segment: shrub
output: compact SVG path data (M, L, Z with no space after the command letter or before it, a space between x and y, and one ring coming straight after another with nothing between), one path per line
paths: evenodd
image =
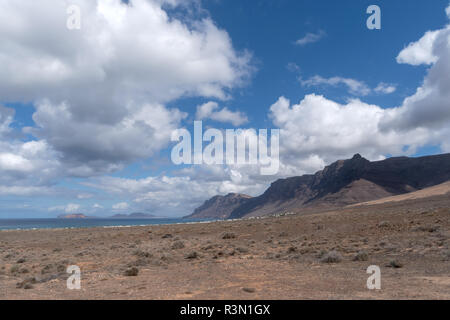
M354 256L353 261L367 261L368 259L368 253L365 251L360 251Z
M188 259L194 259L198 258L198 256L197 252L194 251L192 252L188 254L187 254L185 258Z
M175 250L179 249L183 249L185 246L183 242L181 241L176 241L172 244L171 248Z
M139 272L139 269L135 267L134 267L127 269L124 274L126 276L137 276Z
M322 256L321 261L321 262L326 263L338 263L342 260L342 256L336 251L330 251Z
M236 235L233 233L227 232L229 233L225 233L222 235L222 239L232 239L236 238Z
M397 260L393 259L395 260L391 260L388 264L387 267L398 268L402 268L403 266L403 264Z

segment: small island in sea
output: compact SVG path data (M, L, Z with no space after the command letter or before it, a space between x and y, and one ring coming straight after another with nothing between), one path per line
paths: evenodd
M64 214L58 215L57 218L60 219L156 219L160 218L154 215L145 213L135 212L136 213L126 214L116 214L111 216L105 217L89 216L82 213Z

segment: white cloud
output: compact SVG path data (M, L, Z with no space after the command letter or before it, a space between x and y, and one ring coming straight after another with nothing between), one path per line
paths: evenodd
M13 139L9 141L5 141L0 138L0 194L16 195L35 194L49 194L52 188L53 180L61 174L61 167L57 155L48 145L45 140L24 142L18 139Z
M81 207L81 205L72 203L70 203L64 206L57 206L51 207L50 206L49 211L63 211L68 214L75 213L79 213L79 211Z
M0 139L10 133L12 130L10 126L12 124L14 116L15 113L13 109L4 107L0 105Z
M65 211L67 213L74 213L78 211L82 207L78 204L73 204L71 203L66 206Z
M427 140L427 132L420 129L414 129L408 132L382 132L378 126L386 111L378 106L367 104L358 100L352 100L347 104L343 105L327 99L322 96L312 94L306 96L299 104L291 105L289 100L283 97L270 107L270 115L275 125L281 128L280 141L281 145L280 154L285 165L300 165L299 161L313 161L318 165L349 157L358 152L370 159L378 159L383 158L385 154L405 154L404 147L408 145L407 153L414 153L417 147L424 144Z
M248 122L248 119L246 115L238 111L231 111L225 107L218 111L219 105L215 102L208 102L197 107L196 119L200 120L207 119L211 119L220 122L233 124L235 126L239 126L243 124Z
M227 33L217 27L209 17L199 18L193 15L184 20L169 15L162 8L162 4L179 5L181 1L134 0L128 5L118 0L89 0L63 1L43 0L38 2L0 1L0 36L2 43L0 50L0 101L32 101L37 109L33 117L38 127L27 131L47 143L50 148L61 154L68 175L87 176L119 169L125 164L137 159L149 157L166 146L170 139L169 132L178 125L185 115L177 109L167 109L164 104L184 96L197 96L227 99L232 88L243 84L250 73L250 54L235 51ZM80 5L82 24L81 30L71 31L66 28L66 8L71 4ZM0 109L0 135L9 127ZM224 113L216 116L222 120L232 115ZM199 5L190 2L182 5L187 7Z
M0 153L0 170L3 171L18 171L27 172L32 170L33 168L31 161L22 157L21 156L10 153Z
M440 31L428 31L419 41L410 43L406 48L401 51L397 57L397 62L414 65L428 64L427 65L435 63L437 61L437 57L433 54L432 49L433 44Z
M294 43L301 46L303 46L310 43L314 43L319 41L326 36L326 33L322 30L320 30L316 33L308 33L303 37L299 39Z
M372 93L383 94L390 94L396 91L396 85L387 83L381 82L373 89L368 86L364 81L357 80L355 79L336 76L335 77L325 78L319 75L315 75L307 79L299 78L300 83L304 86L308 87L323 86L328 86L337 87L341 85L346 86L350 94L357 96L364 96L368 95Z
M12 128L13 120L14 110L0 106L0 195L16 195L20 196L29 195L40 195L57 194L52 186L52 181L61 173L61 169L57 154L55 153L45 140L23 142L23 136Z
M155 105L149 104L136 106L130 105L126 116L119 122L114 124L93 122L73 119L69 105L65 103L54 105L47 101L43 101L37 105L37 112L32 116L38 128L29 129L34 135L46 140L63 154L66 165L70 165L68 173L74 176L89 176L101 172L109 172L119 169L122 164L141 158L149 157L162 148L168 145L171 132L178 127L185 114L176 109L170 110L161 105Z
M392 84L388 84L383 82L380 82L374 90L377 93L386 94L390 94L396 91L396 86Z
M219 103L210 101L211 102L208 102L198 106L197 107L196 119L201 120L210 117L213 112L219 108L218 104Z
M129 208L129 207L128 203L124 202L119 202L121 203L114 204L112 207L113 210L125 210Z
M146 211L165 216L180 216L189 214L206 199L219 194L225 195L231 192L246 193L252 195L259 195L275 177L260 176L257 166L237 167L209 166L204 165L182 169L174 176L159 176L136 179L109 177L93 178L83 184L90 187L99 189L113 195L128 199L130 203L130 210L137 211Z
M427 44L426 51L432 52L434 58L432 61L418 58L412 58L408 60L410 64L416 65L418 61L425 63L432 63L428 71L421 86L417 89L415 94L405 99L399 108L392 109L387 112L383 120L382 126L383 130L408 130L419 127L429 129L437 137L441 139L439 142L446 141L450 138L447 134L450 118L450 80L449 76L450 72L450 25L444 28L436 31L432 41ZM423 38L411 46L414 47L423 40Z
M301 84L308 87L324 85L334 86L344 85L348 88L350 93L354 95L359 95L364 96L370 94L371 90L364 82L349 78L339 77L324 78L323 76L316 75L308 79L300 79Z
M413 154L423 145L440 145L442 152L450 151L450 111L450 26L433 32L428 32L417 42L413 43L401 52L398 59L399 63L422 64L432 64L423 82L414 95L407 97L399 107L386 109L357 100L352 100L346 104L340 104L315 94L305 96L299 104L292 105L286 98L282 97L271 107L271 117L275 125L281 127L281 135L280 139L283 168L304 168L305 164L300 162L307 159L316 160L317 165L348 157L357 152L372 160L383 158L386 154L397 155ZM317 76L307 80L306 85L327 84L334 85L343 83L353 90L366 89L363 84L356 82L345 82L340 78L327 79ZM395 89L394 85L381 83L372 91L389 93Z
M297 64L293 62L289 62L286 67L288 71L297 73L300 72L301 68Z
M55 195L55 192L51 188L43 186L30 186L18 185L14 185L8 183L8 184L4 185L0 185L0 195L5 196L32 196L41 195L39 196L46 195Z

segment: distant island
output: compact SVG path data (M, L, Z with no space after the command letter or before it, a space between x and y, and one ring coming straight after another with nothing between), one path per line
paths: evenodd
M62 214L56 217L59 219L154 219L161 218L151 214L143 213L135 212L137 213L125 214L116 214L112 216L104 217L88 216L84 214L80 213L72 214Z

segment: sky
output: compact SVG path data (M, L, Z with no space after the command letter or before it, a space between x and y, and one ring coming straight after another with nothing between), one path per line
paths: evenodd
M357 153L372 161L394 156L420 156L450 152L450 5L448 1L387 0L361 1L302 0L254 1L230 0L46 0L34 1L0 0L0 218L50 218L61 214L80 213L103 217L118 213L144 212L159 216L176 217L187 215L210 197L235 192L255 196L260 194L276 179L316 172L336 160L348 158ZM175 165L170 155L176 143L171 138L173 133L186 128L192 135L195 120L201 120L205 129L279 129L279 170L273 175L261 175L261 165L215 164ZM371 15L365 12L371 4L380 7L381 29L368 29L366 22ZM80 13L69 10L74 4Z

